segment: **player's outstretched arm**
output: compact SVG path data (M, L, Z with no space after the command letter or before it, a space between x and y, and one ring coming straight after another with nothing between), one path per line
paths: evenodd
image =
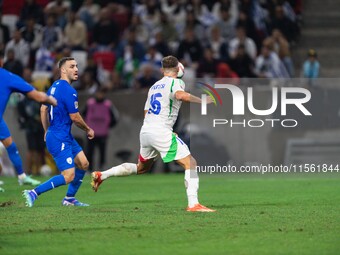
M195 96L187 92L183 91L177 91L175 94L176 99L179 100L186 102L195 103L200 103L202 102L201 98ZM213 102L211 98L208 95L207 100L207 104L209 104Z
M54 97L50 96L49 97L46 93L37 91L38 90L33 90L29 92L28 91L27 95L29 98L34 100L40 103L50 104L51 105L55 106L57 105L57 101Z
M69 114L70 117L74 124L81 129L87 132L87 136L89 139L93 139L94 137L94 130L92 129L87 125L82 117L78 111L77 113L75 113Z

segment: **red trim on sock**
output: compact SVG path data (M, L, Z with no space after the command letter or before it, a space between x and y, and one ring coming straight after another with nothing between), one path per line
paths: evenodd
M148 160L149 159L144 159L139 153L139 161L143 163L147 162Z

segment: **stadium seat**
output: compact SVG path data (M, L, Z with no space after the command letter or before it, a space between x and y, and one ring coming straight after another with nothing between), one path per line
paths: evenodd
M81 75L85 69L87 65L87 59L88 55L86 51L72 51L71 56L72 57L76 60L78 65L78 69L79 75Z
M4 14L2 17L2 24L7 25L9 29L10 34L11 38L16 28L16 24L19 19L20 18L16 15L12 14Z
M113 52L109 51L104 51L106 52L95 52L93 55L93 57L97 65L102 65L103 69L110 72L112 71L115 65L116 59L115 55Z
M7 15L11 14L12 15L19 16L22 9L24 5L25 1L26 0L13 0L9 1L1 1L1 10L3 15Z
M44 71L34 71L32 74L32 82L36 89L40 91L44 91L51 85L50 80L51 75L52 77L52 72Z
M46 5L50 2L47 0L36 0L36 2L35 0L36 4L40 5L42 8L46 7Z

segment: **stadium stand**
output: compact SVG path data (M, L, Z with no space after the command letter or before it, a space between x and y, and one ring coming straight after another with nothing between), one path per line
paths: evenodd
M283 67L288 63L288 72L292 78L294 74L299 77L300 71L294 73L293 66L299 70L302 60L297 60L293 55L293 63L288 54L294 54L295 48L299 47L299 34L301 29L302 5L302 0L277 1L269 0L254 0L192 1L188 0L176 1L161 0L151 1L129 1L122 3L122 1L68 1L64 0L48 1L31 1L17 0L15 1L4 1L2 8L2 24L8 26L11 32L25 24L24 18L29 18L22 11L23 6L39 6L44 13L44 19L36 20L36 23L44 27L48 17L53 16L65 37L64 28L71 12L76 14L86 25L88 41L83 44L89 46L85 50L89 57L94 59L97 64L101 64L106 72L114 72L117 59L122 55L119 45L126 40L129 41L129 31L136 30L137 43L142 37L145 50L154 45L158 52L167 52L176 55L177 49L184 38L184 30L193 30L194 38L204 48L213 48L218 61L230 65L235 57L234 50L229 47L236 47L240 43L244 43L246 50L250 41L255 42L257 50L252 49L251 56L254 62L261 53L262 44L272 36L272 31L278 29L283 38L280 42L286 40L284 45L286 54L280 48L283 44L274 42L270 52L271 56L283 62ZM57 46L50 49L50 55L55 56L57 61L63 55L63 47L67 47L65 42L60 46L60 34L53 36L54 32L46 28L43 33L44 42ZM108 45L99 45L96 41L105 43L108 39L107 35L96 32L94 38L94 30L97 24L108 29L116 25L118 30L113 38ZM191 52L182 59L186 68L196 76L198 60L193 61L197 64L192 66L190 56L196 56L189 42L185 51ZM125 86L131 83L131 76L128 77L129 82L123 81L116 85L114 75L106 75L106 81L102 82L104 86L111 84L111 88L120 89L128 88L132 89L136 86ZM221 35L214 40L210 39L211 30L216 30L216 26L221 28ZM236 28L243 29L246 34L245 41L236 37ZM138 62L142 62L146 56L139 56L141 52L131 52L133 58L138 55ZM29 62L30 68L34 68L36 60L33 53ZM170 41L163 41L160 45L159 37L167 38L171 35ZM240 78L244 77L245 72L237 73L238 70L233 70ZM217 53L218 45L223 45L223 52ZM138 17L139 24L135 23L131 17ZM137 79L138 72L134 72L132 79ZM310 1L315 5L322 7L317 1ZM81 55L80 63L84 64L84 56ZM70 55L79 56L76 51ZM103 78L95 77L99 82ZM311 34L310 29L306 32Z

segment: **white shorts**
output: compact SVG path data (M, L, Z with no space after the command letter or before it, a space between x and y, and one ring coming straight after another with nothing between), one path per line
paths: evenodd
M190 151L187 145L174 133L170 130L163 130L160 132L148 132L142 130L140 134L140 161L151 159L156 157L160 155L164 163L172 162L172 161L181 159L186 157L190 155Z

